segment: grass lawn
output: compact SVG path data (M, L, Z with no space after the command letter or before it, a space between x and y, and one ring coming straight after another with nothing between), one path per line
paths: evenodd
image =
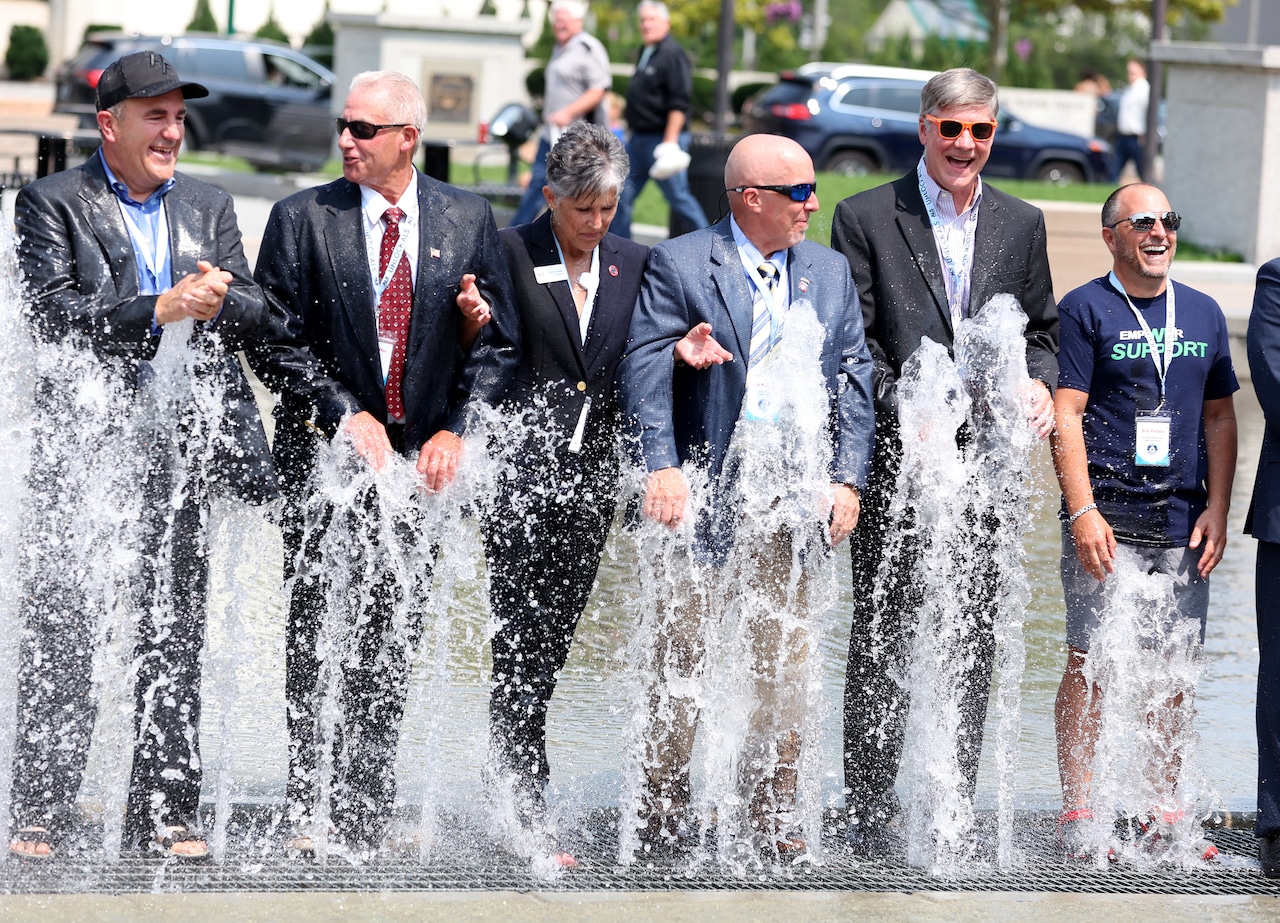
M883 184L894 178L886 174L877 174L855 177L820 172L817 176L819 191L818 196L821 207L810 223L808 238L825 244L829 243L832 217L837 204L848 196ZM1004 192L1028 200L1069 201L1102 204L1114 187L1101 184L1071 184L1063 186L1050 183L1018 180L997 179L987 181ZM668 222L668 206L656 183L648 183L636 202L632 223L666 226ZM727 203L722 199L721 208L727 208ZM717 216L708 215L709 220L715 221Z

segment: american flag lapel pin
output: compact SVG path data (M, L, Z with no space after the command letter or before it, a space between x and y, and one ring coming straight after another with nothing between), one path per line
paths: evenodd
M435 259L439 259L441 256L441 252L438 248L431 247L429 252L431 258Z
M807 293L810 285L810 280L803 277L798 281L798 288L801 293Z

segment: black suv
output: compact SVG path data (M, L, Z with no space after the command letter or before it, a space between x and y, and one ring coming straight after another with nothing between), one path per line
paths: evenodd
M744 114L746 131L776 133L795 139L810 155L819 170L853 174L881 171L904 173L914 168L923 153L918 134L920 91L933 72L886 67L813 63L780 75L780 81L756 98ZM1065 182L1080 181L1100 182L1106 179L1109 149L1105 142L1064 132L1034 127L1002 109L993 145L984 175Z
M151 37L116 33L91 33L78 53L58 70L55 112L79 115L82 128L96 127L95 100L97 82L106 66L124 55L140 51L159 51L173 64L182 78L200 83L209 89L209 97L188 100L185 143L191 149L208 149L243 158L258 168L315 170L329 159L334 137L330 100L334 74L322 65L284 45L264 40L241 40L205 35Z

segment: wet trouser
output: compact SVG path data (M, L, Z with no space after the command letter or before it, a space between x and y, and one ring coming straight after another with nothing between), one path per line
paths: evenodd
M672 588L669 594L659 593L650 687L643 762L646 785L640 808L646 837L674 836L690 800L690 763L698 719L696 688L703 681L705 621L723 611L726 618L741 618L746 626L751 652L752 708L746 752L741 760L741 791L749 801L752 823L782 830L795 806L797 772L807 700L803 671L809 653L808 612L809 575L805 570L793 581L793 543L801 540L785 528L767 539L747 542L739 532L730 563L722 568L694 560L693 553L681 550L671 556L667 572L655 575L657 585Z
M578 480L551 475L517 486L504 484L497 504L485 523L485 550L489 568L490 602L496 629L492 642L492 685L489 708L491 768L515 786L525 822L537 822L544 813L543 794L550 774L545 738L548 705L569 653L574 633L592 588L616 506L616 478L591 478L589 470Z
M904 521L893 521L888 509L897 477L899 459L891 441L884 451L879 430L876 457L867 489L863 494L859 522L851 537L853 613L844 696L844 767L846 805L850 819L874 826L887 822L898 811L894 787L901 758L909 698L898 678L905 676L923 595L921 549L911 538L903 540L885 569L885 585L876 593L877 575L896 535L908 533L914 525L909 511ZM969 664L961 679L961 719L956 752L965 796L971 799L976 787L995 651L993 622L998 585L992 559L993 518L981 512L970 512L972 545L964 550L968 578L957 594L967 602L961 615L968 623Z
M630 162L630 173L621 195L617 212L610 229L619 236L630 238L634 202L650 178L649 174L655 161L654 150L662 141L662 134L633 134L627 141L627 151ZM701 205L691 191L687 169L662 179L653 179L668 202L672 213L678 216L685 226L686 231L697 230L708 227L708 220ZM679 138L679 146L687 153L690 143L690 134L684 131Z
M1259 540L1256 563L1256 608L1259 655L1256 707L1256 722L1258 749L1258 815L1255 828L1256 835L1262 837L1280 834L1280 544Z
M301 503L291 503L284 516L285 578L293 582L286 628L286 670L285 685L290 762L286 790L289 823L302 828L314 821L321 790L321 747L331 741L331 768L327 775L330 820L339 839L355 847L379 847L386 833L396 796L395 765L413 654L421 634L432 569L425 562L412 577L412 585L405 587L387 565L374 530L376 498L369 495L345 510L315 509L316 520L308 529ZM342 663L337 727L323 727L321 659ZM352 650L322 652L324 620L332 613L353 627ZM327 530L344 528L354 542L345 561L321 558ZM342 593L336 592L331 568L347 567ZM412 524L402 524L404 542L427 540L413 533Z
M134 661L137 670L133 723L134 742L124 835L125 847L143 846L165 825L196 826L202 778L199 744L201 654L204 642L208 570L206 535L207 506L198 485L187 484L181 505L172 506L173 464L161 454L145 473L140 549L141 580L137 587L110 587L88 593L86 570L93 562L61 560L53 549L75 547L74 537L59 535L77 524L59 509L68 500L54 471L33 477L31 528L41 530L30 549L23 603L24 617L19 654L17 731L13 764L12 814L15 827L40 826L50 829L55 842L66 836L75 821L74 804L83 778L96 716L93 664L109 609L120 605L115 593L125 593L138 622Z

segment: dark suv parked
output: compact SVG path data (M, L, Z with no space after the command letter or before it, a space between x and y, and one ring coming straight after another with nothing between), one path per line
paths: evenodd
M917 164L922 150L918 134L920 91L933 72L872 66L813 63L780 75L780 81L755 99L744 115L746 131L775 133L793 138L810 154L819 170L856 174L878 171L905 173ZM998 127L984 175L1059 182L1102 181L1107 177L1108 147L1103 141L1029 125L1002 108Z
M92 33L78 53L58 70L55 112L79 115L82 128L95 127L95 95L97 82L106 66L121 56L138 51L159 51L172 63L183 78L204 84L210 92L208 97L189 100L185 144L191 149L207 149L242 157L259 168L316 169L329 158L334 139L330 99L334 74L322 65L284 45L264 40L242 40L203 35L151 37L113 33Z

